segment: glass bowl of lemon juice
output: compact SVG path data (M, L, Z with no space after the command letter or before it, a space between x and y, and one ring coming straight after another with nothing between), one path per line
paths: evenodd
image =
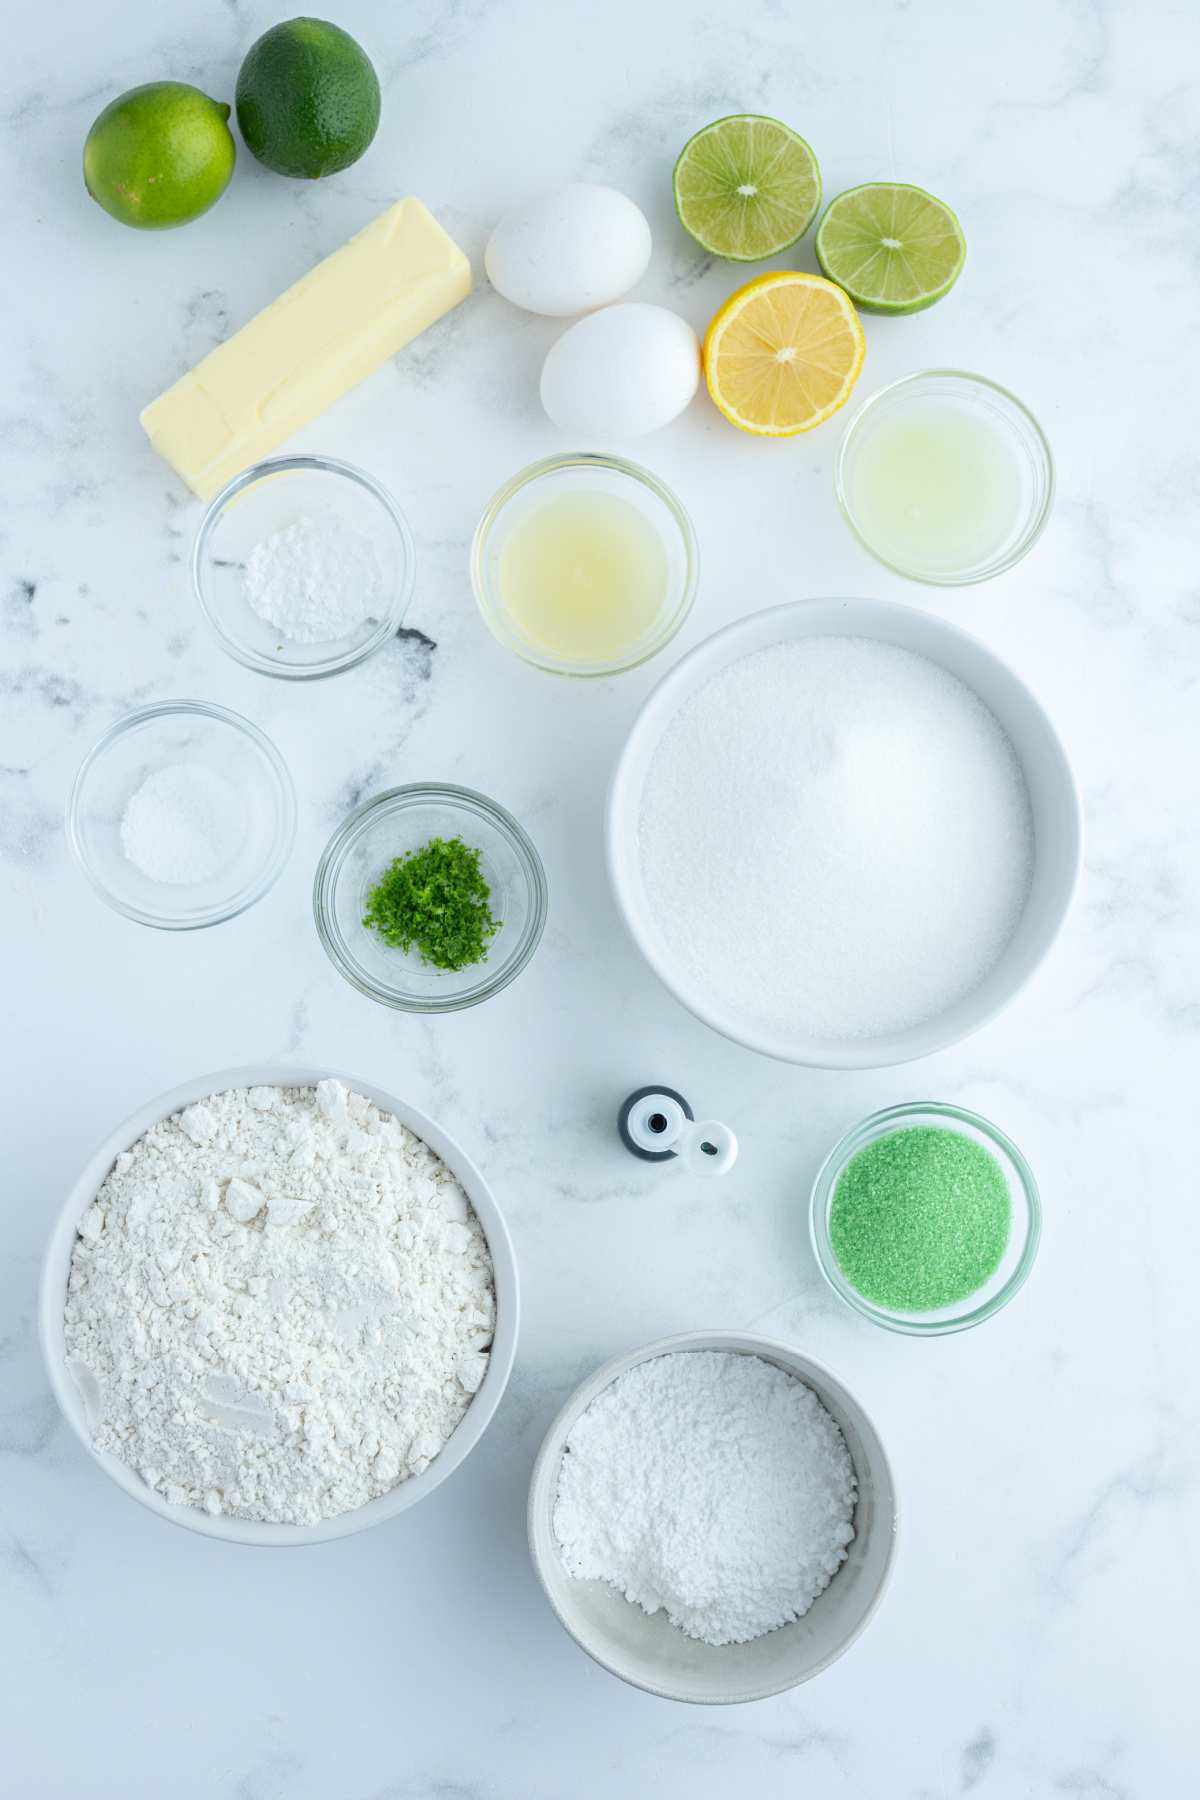
M588 677L610 675L638 666L663 648L677 634L693 604L698 578L698 549L692 525L679 500L652 472L614 456L583 453L548 458L516 474L493 498L477 527L471 557L472 586L483 618L500 641L526 661L557 674Z
M965 585L991 578L1015 564L1034 544L1048 521L1054 494L1054 465L1049 445L1034 416L1010 392L984 377L953 370L928 370L901 378L871 395L853 415L840 441L835 462L835 486L842 511L860 544L882 563L904 576L935 585Z

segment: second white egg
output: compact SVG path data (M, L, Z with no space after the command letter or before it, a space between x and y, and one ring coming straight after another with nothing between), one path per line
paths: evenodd
M568 329L550 350L543 367L539 392L546 412L560 429L573 435L627 437L646 435L666 425L683 411L697 392L701 373L701 348L696 334L686 321L664 308L644 303L628 303L609 307L584 318Z

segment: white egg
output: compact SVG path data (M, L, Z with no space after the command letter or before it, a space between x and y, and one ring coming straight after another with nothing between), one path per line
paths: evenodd
M486 272L494 287L515 306L544 315L569 316L606 306L629 291L644 274L651 255L651 232L646 218L631 199L603 185L576 183L545 190L504 216L491 235L485 255Z
M660 429L682 412L697 392L701 371L701 346L690 324L661 306L628 302L596 312L572 325L550 350L543 367L540 388L543 406L554 423L572 435L634 437Z

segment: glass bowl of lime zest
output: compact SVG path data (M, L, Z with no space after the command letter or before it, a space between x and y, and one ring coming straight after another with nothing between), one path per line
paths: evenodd
M432 1013L462 1009L488 999L509 984L529 962L540 940L547 915L547 885L539 853L519 823L501 805L470 789L444 784L412 784L387 790L357 806L334 832L316 870L313 900L315 924L325 950L344 978L369 997L405 1012Z

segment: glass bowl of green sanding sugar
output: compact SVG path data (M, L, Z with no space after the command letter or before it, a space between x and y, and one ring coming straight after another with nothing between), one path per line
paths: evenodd
M811 1196L810 1229L815 1256L829 1284L854 1310L887 1329L918 1336L954 1333L983 1322L1003 1307L1024 1283L1032 1266L1040 1237L1041 1209L1036 1184L1024 1157L1003 1132L980 1116L950 1104L927 1102L899 1105L868 1117L837 1144L818 1173Z

